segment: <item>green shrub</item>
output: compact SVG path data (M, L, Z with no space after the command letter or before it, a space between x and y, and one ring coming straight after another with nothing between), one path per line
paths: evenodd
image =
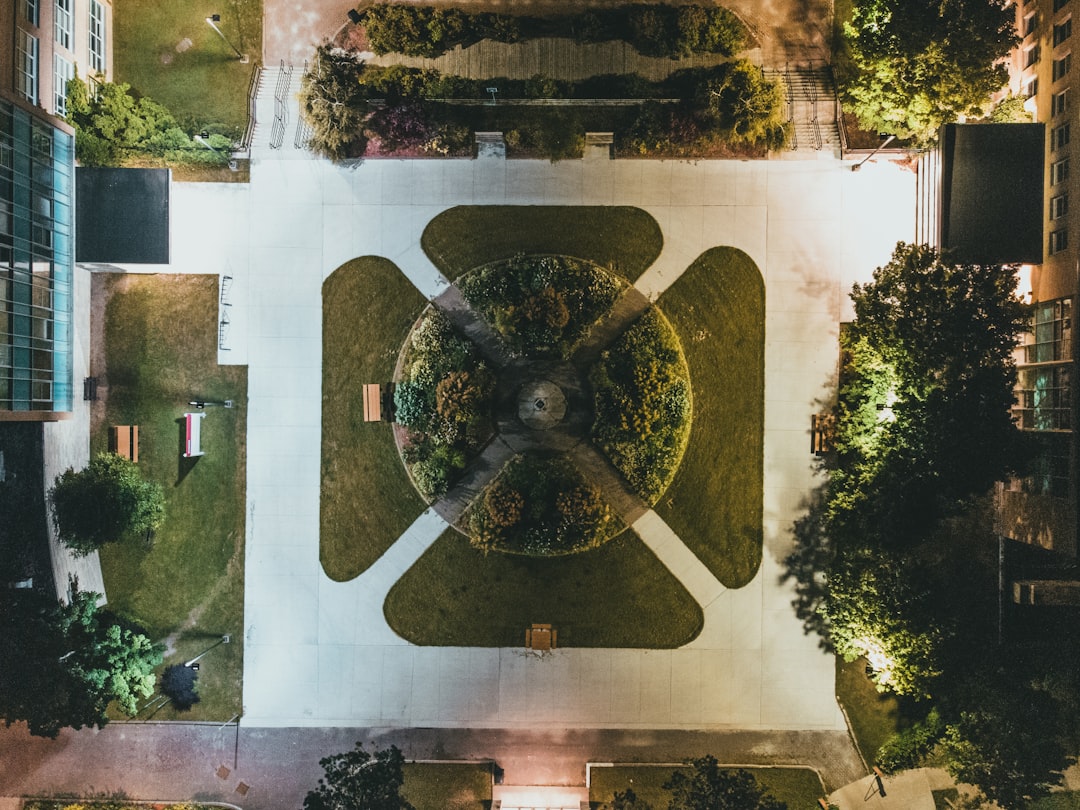
M945 734L945 727L936 708L931 710L925 719L909 728L889 737L877 752L876 761L883 772L890 774L904 770L919 767L925 758L930 753Z
M548 556L570 554L594 548L615 536L624 528L604 500L599 489L585 481L575 467L564 457L552 458L523 454L512 459L467 510L462 521L473 545L486 551L494 550L531 556Z
M562 256L519 256L470 272L457 281L462 294L503 337L517 354L533 357L569 357L594 323L608 311L619 294L620 282L604 271L587 262Z
M691 395L688 368L677 337L666 319L655 306L645 313L605 352L589 373L593 388L595 417L592 437L638 494L649 503L654 503L674 477L688 441L691 422Z

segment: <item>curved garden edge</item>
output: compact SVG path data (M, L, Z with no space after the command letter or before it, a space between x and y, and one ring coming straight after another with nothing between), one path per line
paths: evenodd
M633 283L657 259L663 247L663 236L657 221L642 209L630 206L501 206L459 206L448 209L431 220L421 236L421 247L430 260L452 281L473 268L510 258L518 254L559 254L592 262Z
M765 288L759 268L747 254L732 247L718 247L705 251L659 299L661 307L678 332L689 365L694 394L694 418L688 448L671 486L654 508L657 513L726 587L739 588L751 582L761 565L763 537L763 501Z
M405 473L389 423L362 423L362 384L391 381L399 347L427 301L393 262L380 257L368 256L350 260L330 274L323 283L323 375L320 523L320 558L324 572L335 581L347 581L361 574L385 552L426 508Z

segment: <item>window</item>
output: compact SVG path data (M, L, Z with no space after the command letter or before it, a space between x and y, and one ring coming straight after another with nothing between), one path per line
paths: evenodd
M96 72L102 73L106 70L105 49L105 27L104 8L98 0L90 0L89 15L89 59L90 69Z
M1031 324L1031 330L1025 335L1024 346L1024 363L1029 364L1071 360L1072 356L1072 334L1071 319L1072 301L1069 297L1061 299L1035 303Z
M1069 87L1055 94L1052 99L1052 115L1058 115L1063 114L1068 110L1069 104Z
M1070 0L1054 0L1053 5L1053 10L1056 12L1065 7Z
M1051 174L1050 181L1051 185L1056 185L1065 182L1069 176L1069 160L1067 158L1055 162L1051 164Z
M1024 94L1025 98L1030 98L1036 95L1038 88L1038 78L1036 77L1027 81L1024 86Z
M1054 59L1052 69L1052 77L1055 82L1065 77L1069 72L1071 68L1071 53L1068 53L1058 58Z
M1059 23L1054 25L1053 34L1053 42L1054 46L1060 45L1071 37L1072 25L1071 16Z
M54 54L54 113L60 117L66 116L66 92L67 82L73 78L74 74L73 64L58 54Z
M1071 430L1071 364L1031 366L1020 369L1018 377L1020 390L1018 399L1020 428L1034 430Z
M1051 148L1058 151L1070 143L1070 124L1066 123L1051 129Z
M1068 248L1068 233L1066 229L1054 230L1050 235L1049 252L1051 255L1062 252Z
M1036 14L1033 12L1025 16L1022 29L1023 33L1023 36L1030 36L1034 34L1036 26Z
M1050 203L1050 219L1055 220L1064 217L1068 212L1068 194L1063 194L1051 198Z
M66 49L72 50L73 23L72 10L72 0L55 0L55 43Z
M1040 59L1040 46L1037 44L1024 49L1024 54L1023 65L1025 68L1030 67L1038 63Z
M38 40L19 28L16 38L16 90L29 101L36 104L38 99Z
M38 0L23 0L22 4L25 20L35 27L39 25L39 15Z

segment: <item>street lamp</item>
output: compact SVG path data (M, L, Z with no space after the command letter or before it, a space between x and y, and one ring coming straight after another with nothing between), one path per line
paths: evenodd
M221 644L228 644L231 640L230 635L226 634L221 637L222 638L192 659L188 660L182 665L185 667L190 667L210 651Z
M220 14L214 14L205 18L206 22L210 25L238 56L240 63L245 64L249 62L249 57L238 49L223 33L217 25L221 19Z

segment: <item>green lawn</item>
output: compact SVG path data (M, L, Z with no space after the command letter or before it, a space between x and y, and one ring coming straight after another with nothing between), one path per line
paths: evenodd
M566 557L540 558L505 555L495 552L484 555L454 530L447 530L392 588L383 609L390 626L401 636L415 644L496 647L523 647L525 628L535 622L552 623L557 630L559 646L673 648L690 642L700 630L704 619L700 607L636 535L628 531L598 549Z
M1063 791L1028 803L1028 810L1080 810L1080 792L1076 791Z
M887 693L879 693L873 683L865 674L866 660L861 658L849 663L836 656L836 694L848 717L858 746L867 762L873 766L877 752L886 739L909 725L903 717L902 705L896 697Z
M671 486L654 507L656 511L725 586L737 589L751 581L760 565L762 551L765 294L761 273L746 253L727 247L707 250L660 298L658 303L679 334L689 367L693 396L693 421L688 447Z
M661 787L678 768L667 766L633 765L619 765L612 767L593 768L591 772L590 801L594 806L607 807L603 803L610 802L615 792L632 788L641 800L648 801L655 810L667 809L670 793ZM818 774L807 768L752 768L752 772L761 786L768 790L773 796L787 804L789 810L816 807L816 800L826 794Z
M659 257L664 239L655 220L641 209L619 206L460 206L445 211L430 222L422 235L422 248L435 265L451 280L477 266L509 258L519 253L560 254L588 260L612 271L633 282Z
M243 646L243 596L245 505L246 368L217 366L217 276L94 274L93 296L108 298L104 319L106 369L92 369L107 385L105 419L91 433L91 448L94 453L108 449L108 425L135 424L140 425L140 468L146 477L161 484L166 492L166 520L149 545L142 542L110 545L100 552L109 609L144 626L155 640L177 633L176 652L166 658L166 665L192 657L224 634L232 634L233 643L217 648L204 659L199 682L202 701L183 718L225 720L240 711ZM202 429L202 445L207 455L196 459L182 459L182 417L191 399L234 400L235 408L208 408ZM169 708L155 715L160 719L175 716Z
M158 0L114 0L114 72L116 81L129 83L136 91L166 105L182 124L193 123L210 126L220 123L239 134L247 124L248 90L255 64L261 60L262 36L262 0L187 0L183 2L162 2ZM248 64L241 64L232 48L207 24L206 17L220 13L219 28L234 46L251 58Z
M490 806L492 794L492 774L491 763L407 763L404 767L404 784L401 794L418 810L483 810Z
M426 508L409 480L396 447L390 423L363 423L362 384L391 382L399 348L427 301L392 262L374 256L349 261L329 276L323 284L323 366L322 477L320 524L320 556L325 573L336 581L347 581L365 571Z

